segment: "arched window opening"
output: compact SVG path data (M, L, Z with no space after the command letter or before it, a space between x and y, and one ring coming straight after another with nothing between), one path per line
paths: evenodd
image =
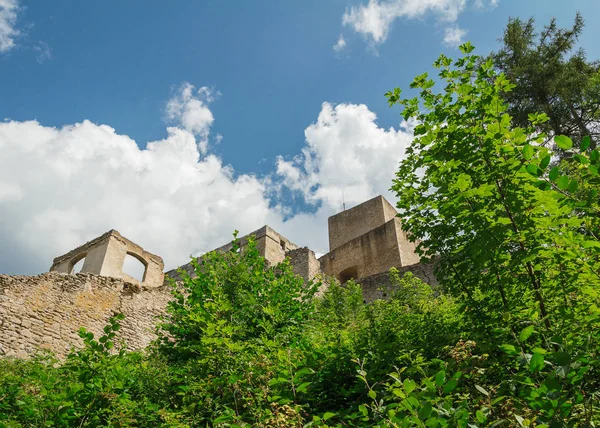
M343 284L349 281L349 280L358 278L358 271L357 266L353 266L342 271L339 275L339 280L341 284Z
M130 253L127 253L124 260L123 267L123 272L127 275L139 281L140 282L144 282L147 266L146 262L142 259L135 255Z
M81 272L85 261L86 254L81 254L83 255L78 256L71 260L70 265L69 273L71 274L75 274Z

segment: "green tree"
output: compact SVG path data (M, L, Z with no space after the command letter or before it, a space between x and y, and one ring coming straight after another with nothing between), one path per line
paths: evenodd
M390 104L402 104L404 118L416 118L415 139L401 163L392 187L399 197L398 207L404 219L404 227L420 242L418 251L427 256L440 255L438 274L444 286L460 298L466 310L484 326L503 325L510 316L521 321L536 312L546 328L564 325L565 313L596 311L594 300L600 289L598 265L600 242L592 230L597 230L599 206L596 189L590 188L581 194L579 181L561 173L558 166L547 172L553 152L542 145L546 137L532 128L514 127L502 95L516 87L502 74L496 74L491 58L485 61L472 53L473 45L465 44L461 48L465 55L454 62L443 55L434 63L445 86L441 93L434 92L434 81L424 74L416 78L410 86L421 91L418 98L402 99L399 87L387 94ZM583 182L598 183L598 150L591 150L590 139L584 137L580 152L573 152L571 139L564 137L556 137L557 145L577 159ZM546 114L529 114L531 126L538 126L547 120Z
M272 267L259 253L253 238L241 249L236 238L230 252L211 252L198 259L191 259L196 274L192 277L184 273L182 284L174 284L173 289L175 299L170 302L167 309L168 314L159 329L160 349L166 354L176 359L201 358L215 359L217 349L235 348L237 343L259 343L267 338L290 342L299 334L302 326L314 309L313 297L319 284L313 283L305 284L304 279L294 274L288 260Z
M597 419L597 374L599 339L600 253L598 214L600 210L598 196L600 152L594 149L588 136L583 136L577 150L570 137L555 135L556 152L545 146L546 135L540 131L548 120L546 113L529 113L524 127L515 126L504 99L515 87L504 73L497 73L491 58L484 60L473 54L473 46L468 43L459 47L464 55L455 62L443 55L434 63L444 88L436 93L435 83L426 73L415 78L410 87L419 91L418 98L403 99L399 87L386 94L390 103L402 105L404 118L416 120L415 138L397 172L392 188L398 194L398 204L405 228L419 242L418 251L426 257L440 256L436 274L443 287L453 294L474 326L468 334L478 338L478 346L494 356L488 366L469 375L470 386L491 400L478 410L471 399L468 404L479 422L514 419L523 426L534 422L540 426L568 426ZM567 154L573 162L550 165L552 157ZM492 405L508 397L510 404L494 410ZM496 398L480 384L492 385ZM514 360L507 359L498 353L499 348Z
M192 261L195 271L194 277L184 274L181 284L173 284L173 299L168 305L167 314L159 326L157 349L171 364L172 389L176 391L176 406L182 408L192 426L218 422L243 424L250 423L254 426L269 426L273 421L281 419L300 420L298 402L299 395L306 393L307 383L302 379L312 371L302 366L302 350L298 345L305 326L314 312L313 297L318 287L317 283L305 283L302 277L294 274L288 259L273 267L261 256L252 238L242 249L235 238L230 252L212 252Z
M503 44L500 50L491 54L495 67L504 72L507 78L516 85L511 91L506 91L501 95L508 106L508 113L512 116L514 124L521 127L530 127L529 114L544 113L550 118L547 122L535 124L537 128L549 135L567 135L578 143L585 136L591 136L593 148L597 143L600 133L600 65L598 61L589 61L582 49L576 49L576 45L584 27L583 17L578 13L571 28L564 29L558 27L554 18L537 35L534 18L524 21L518 18L509 20L502 39Z

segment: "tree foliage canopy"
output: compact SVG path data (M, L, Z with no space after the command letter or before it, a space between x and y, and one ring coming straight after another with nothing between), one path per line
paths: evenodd
M442 55L435 64L446 86L442 92L434 93L434 81L425 74L417 77L410 86L421 91L418 98L401 99L399 88L388 94L389 102L403 105L405 119L414 118L419 124L415 129L415 140L401 163L392 187L398 194L398 205L405 219L405 227L421 240L420 251L428 256L439 254L442 258L439 274L448 290L463 295L471 310L479 313L480 299L488 299L498 305L490 305L487 317L494 318L506 311L520 313L536 303L537 311L548 328L558 308L570 306L568 296L577 292L581 304L594 305L596 290L600 284L598 260L600 246L598 222L599 205L598 200L598 150L592 150L588 139L572 154L578 162L581 175L578 179L562 174L559 167L550 168L550 160L555 153L542 145L545 135L534 131L533 127L548 121L546 114L531 114L529 128L514 127L502 96L516 87L502 74L496 74L491 59L483 62L472 51L473 47L467 43L462 48L466 55L455 62ZM574 145L568 137L556 136L556 144L566 152ZM583 194L577 190L588 185Z
M502 39L503 44L500 50L491 55L495 65L515 86L512 91L503 93L503 98L508 105L508 113L512 116L514 124L524 128L530 126L529 114L544 113L550 118L547 122L537 124L537 128L549 135L567 135L577 143L585 136L590 136L594 148L600 136L600 65L598 61L589 61L581 48L577 49L576 45L584 27L583 17L577 13L573 26L565 29L559 28L554 18L537 34L535 30L535 22L533 18L524 21L518 18L509 20Z

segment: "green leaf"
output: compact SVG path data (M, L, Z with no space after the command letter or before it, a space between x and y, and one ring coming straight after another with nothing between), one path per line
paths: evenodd
M549 155L548 155L541 159L540 164L540 168L545 169L546 169L549 164L551 160L551 156Z
M458 383L459 382L455 379L451 379L451 380L447 382L443 389L444 393L449 393L453 391L456 387Z
M435 381L436 385L440 387L444 384L445 378L445 372L446 371L442 370L438 372L435 377Z
M590 153L590 161L593 163L598 162L596 161L600 160L600 152L597 148Z
M422 420L428 419L432 412L432 406L430 402L426 402L418 411L419 417Z
M336 413L331 412L327 412L323 415L322 419L325 421L326 421L331 418L337 415L336 414Z
M569 185L569 179L567 176L563 175L559 177L556 183L559 189L562 190L566 190Z
M532 164L528 164L526 168L527 172L531 174L532 175L537 177L541 175L543 171L537 166L539 165Z
M403 383L406 393L409 394L416 388L416 384L413 380L409 379L405 379Z
M213 420L212 422L215 423L220 423L229 421L233 419L233 416L229 415L221 415Z
M589 136L584 136L581 142L580 147L581 152L584 152L590 145L591 144L591 140Z
M533 156L534 152L534 149L532 145L526 144L523 148L522 152L524 157L526 160L530 160Z
M531 358L529 367L531 371L535 372L539 371L543 368L544 364L544 357L542 354L534 353Z
M552 181L554 181L558 178L559 174L559 168L557 167L553 167L550 171L549 175L549 179Z
M438 427L440 423L438 418L434 416L426 420L425 424L427 427L434 428Z
M395 395L401 398L406 398L406 396L404 392L399 388L394 388L392 391L394 395Z
M307 387L312 383L310 382L303 382L305 383L301 383L296 389L297 392L303 392L303 393L307 391Z
M544 180L539 180L533 185L536 187L542 190L549 190L552 188L551 184Z
M558 147L564 150L568 150L572 148L573 144L572 140L568 137L563 135L559 135L554 137L554 140Z
M472 52L475 48L470 42L467 42L459 46L459 50L464 54L467 54Z
M551 391L557 391L561 389L561 385L560 384L554 376L550 375L544 382L544 385Z
M571 360L570 356L568 353L564 352L556 352L552 354L552 355L554 359L558 365L563 366L570 364Z
M491 405L493 406L502 401L506 399L506 396L501 396L496 398L491 401Z
M519 425L523 427L526 426L525 423L525 419L522 417L518 415L514 415L515 418L519 424Z
M574 157L574 159L578 161L581 164L588 164L589 162L588 158L580 154L576 154L572 156Z
M508 344L502 344L504 345L500 345L500 349L504 352L510 355L515 355L519 353L516 350L514 345Z
M519 340L522 342L525 342L531 335L535 331L534 326L530 325L531 326L528 326L522 330L519 336Z
M466 174L460 174L457 179L456 184L456 186L459 190L463 192L470 188L472 183L472 180L470 176Z
M377 395L375 391L371 390L368 391L368 396L373 399L377 399L376 398Z
M578 182L575 180L571 180L568 187L569 192L573 193L577 191L578 187Z

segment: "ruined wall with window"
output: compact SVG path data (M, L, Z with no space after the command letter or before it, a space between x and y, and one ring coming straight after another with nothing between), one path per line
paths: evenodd
M80 272L89 273L123 279L129 282L138 283L148 287L157 287L163 285L163 274L164 264L162 258L146 251L140 246L125 238L115 230L110 231L55 259L49 271L54 272L72 274L76 264L84 260ZM128 258L135 260L141 265L141 278L135 278L124 270L124 266Z

